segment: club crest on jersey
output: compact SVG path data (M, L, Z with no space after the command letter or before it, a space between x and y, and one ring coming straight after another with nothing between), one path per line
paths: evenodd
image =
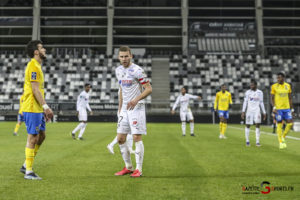
M138 122L137 123L137 119L133 119L132 125L135 126L137 126Z
M37 73L36 72L32 72L31 75L31 80L37 80Z

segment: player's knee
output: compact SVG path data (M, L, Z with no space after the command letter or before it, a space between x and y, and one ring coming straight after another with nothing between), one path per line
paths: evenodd
M138 142L142 140L142 135L140 134L135 134L137 135L133 135L133 138L135 142Z
M120 144L124 144L126 141L126 135L118 135L117 140L118 138L118 143Z

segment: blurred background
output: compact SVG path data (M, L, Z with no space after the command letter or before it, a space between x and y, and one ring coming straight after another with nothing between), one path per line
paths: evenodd
M83 89L84 83L91 83L93 88L90 94L90 105L96 115L90 117L89 121L115 121L118 104L118 85L114 70L119 64L116 50L122 45L127 45L132 48L135 63L143 67L152 84L153 92L146 100L148 121L157 122L178 122L180 117L170 115L170 110L179 94L182 86L187 86L188 93L202 96L203 100L191 103L196 122L214 123L216 117L212 110L215 95L223 82L232 94L234 104L231 109L231 123L241 123L240 114L244 96L252 78L258 82L258 86L264 93L265 105L268 111L268 119L267 123L271 123L270 87L276 80L276 72L285 71L286 81L292 85L294 106L297 120L300 112L300 39L300 1L294 0L130 0L59 0L0 0L0 121L16 121L20 97L23 91L24 71L29 58L25 54L25 47L30 39L41 39L47 50L47 59L43 66L45 81L46 99L55 112L55 121L76 121L76 97Z

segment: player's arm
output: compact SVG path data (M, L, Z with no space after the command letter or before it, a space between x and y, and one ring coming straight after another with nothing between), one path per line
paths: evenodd
M79 96L78 94L76 105L76 112L77 110L76 114L78 117L79 113L80 99L81 93Z
M120 113L122 108L123 100L122 93L122 89L120 86L119 91L119 101L118 112L118 116Z
M275 88L274 87L276 86L272 85L271 90L271 100L270 98L271 102L271 103L273 110L274 113L278 113L277 112L275 105Z
M218 106L218 101L219 99L218 94L217 92L214 104L214 111L216 111Z
M180 100L180 96L178 96L174 104L172 109L171 114L175 114L175 109L176 109L178 105Z
M47 120L51 119L53 117L53 113L49 106L47 105L45 100L42 95L39 89L39 85L40 83L36 81L31 81L32 91L35 98L38 102L43 107L45 115Z
M201 96L191 95L190 94L190 98L200 100L202 99Z
M144 91L138 96L127 104L127 109L131 110L134 109L134 108L139 101L145 98L152 93L152 87L150 83L151 82L147 82L143 84L142 85L143 89L144 87Z
M263 113L263 120L266 120L266 112L263 101L263 93L261 93L260 98L260 107Z
M290 107L292 114L294 113L293 105L292 98L292 94L290 93L288 94Z
M244 121L245 116L245 112L247 107L248 101L248 92L246 92L244 99L242 111L241 117Z
M88 100L87 102L87 106L86 104L88 111L89 109L90 115L93 115L93 113L90 107L89 102Z

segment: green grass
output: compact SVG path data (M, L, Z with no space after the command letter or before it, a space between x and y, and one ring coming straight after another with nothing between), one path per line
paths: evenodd
M86 141L73 141L68 134L78 123L55 123L47 125L47 137L37 156L34 165L34 170L44 179L40 181L31 181L25 180L19 170L24 160L24 149L26 141L25 127L23 124L19 132L20 137L13 137L12 133L15 123L1 122L0 142L0 199L38 199L42 200L49 199L70 199L74 200L93 199L141 199L145 200L162 199L219 199L223 200L230 199L278 199L285 200L300 199L300 141L287 139L288 149L284 150L278 150L277 136L261 134L261 148L255 146L255 134L251 131L251 147L245 147L244 131L232 128L232 126L244 128L238 125L231 125L227 131L228 140L218 140L218 125L204 124L196 124L195 129L196 138L187 135L184 139L181 135L181 124L148 124L148 135L144 137L145 153L143 173L143 178L134 179L127 176L116 178L113 174L124 166L117 146L115 146L115 156L108 153L106 146L116 135L116 123L89 123L84 136ZM260 194L242 194L242 186L260 186L261 181L269 181L272 186L294 186L294 192L272 192L266 195ZM290 135L300 138L300 133L291 133ZM263 127L263 131L271 131L269 127Z

